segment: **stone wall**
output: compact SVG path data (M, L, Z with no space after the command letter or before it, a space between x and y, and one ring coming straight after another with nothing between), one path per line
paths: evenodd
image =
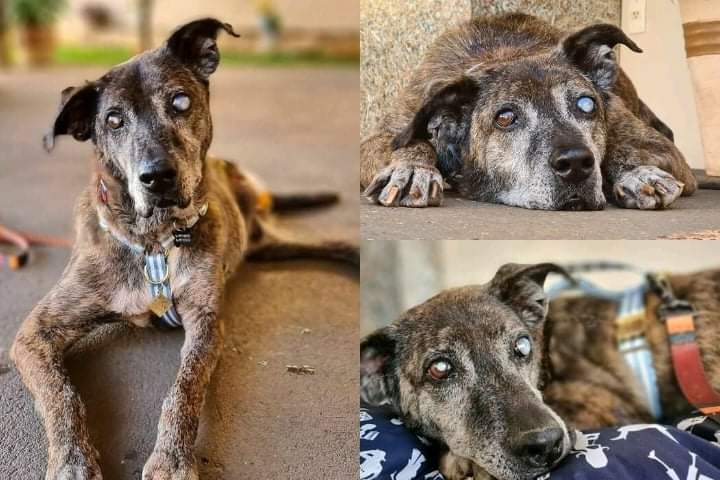
M620 25L621 0L391 0L360 0L361 77L361 106L360 111L361 137L371 133L378 121L390 106L411 70L418 62L431 42L444 30L476 15L484 15L520 11L537 15L562 28L572 30L591 23L605 22Z

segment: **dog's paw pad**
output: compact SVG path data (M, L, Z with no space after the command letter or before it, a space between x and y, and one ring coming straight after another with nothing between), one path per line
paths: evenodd
M621 206L627 208L634 208L646 210L668 208L683 192L684 184L678 181L670 174L654 166L640 166L623 174L613 186L616 201Z
M438 168L418 162L401 161L393 163L379 172L364 192L365 196L372 201L384 206L424 207L431 206L438 206L442 203L443 191L443 180Z
M186 459L177 454L171 452L155 450L143 467L142 480L198 480L199 476L194 459Z

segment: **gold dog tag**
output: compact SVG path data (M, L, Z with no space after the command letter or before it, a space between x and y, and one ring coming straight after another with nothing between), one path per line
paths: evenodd
M160 294L151 301L148 307L157 317L162 317L169 310L171 306L171 302L164 295Z

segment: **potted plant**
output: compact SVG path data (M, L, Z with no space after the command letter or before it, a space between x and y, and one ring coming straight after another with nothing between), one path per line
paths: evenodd
M33 65L44 65L50 63L54 51L55 39L54 25L62 9L65 5L65 0L11 0L11 9L12 17L21 27L21 40L27 52L29 63Z

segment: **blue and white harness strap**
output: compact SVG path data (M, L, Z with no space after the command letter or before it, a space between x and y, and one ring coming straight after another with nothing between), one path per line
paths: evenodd
M644 330L643 322L646 317L645 299L649 286L644 274L642 282L622 290L611 290L600 287L585 279L575 277L576 283L564 278L547 288L547 294L550 299L556 298L570 291L579 291L585 295L612 301L618 304L616 322L618 333L618 349L627 363L641 387L651 413L656 420L663 416L655 369L653 365L653 357ZM568 270L572 273L583 271L587 272L596 271L621 270L639 272L632 267L621 264L605 262L569 266Z
M144 257L145 261L144 272L152 300L150 308L165 327L176 328L182 326L182 320L175 307L170 282L169 268L167 262L167 253L173 246L174 237L169 237L170 245L166 246L164 241L162 252L153 254L145 253Z
M152 299L148 307L158 319L161 326L176 328L182 326L182 320L176 309L170 282L170 274L167 260L170 250L177 247L176 241L180 238L184 244L190 241L189 231L207 211L209 205L205 203L200 208L197 214L187 221L183 230L176 230L160 243L160 253L151 253L141 245L130 241L124 236L108 227L101 214L99 214L99 223L101 228L107 232L119 242L135 252L144 255L143 273Z

